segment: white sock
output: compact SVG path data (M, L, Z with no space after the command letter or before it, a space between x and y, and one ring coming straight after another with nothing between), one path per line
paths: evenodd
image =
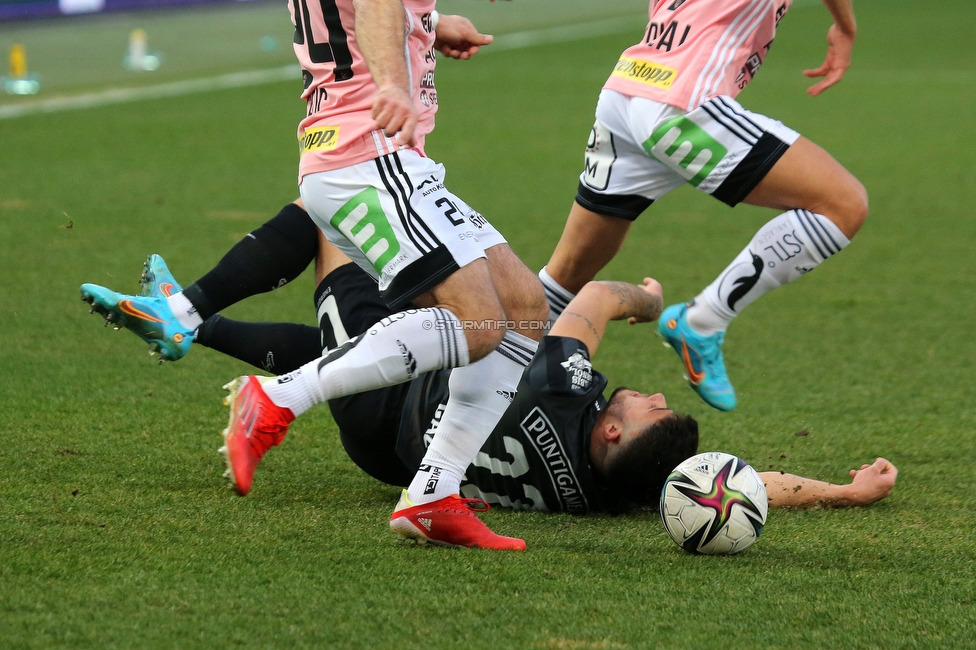
M468 365L469 359L467 343L460 321L448 309L434 308L400 312L382 320L363 334L326 353L320 358L263 386L269 397L278 405L290 408L296 417L316 404L335 398L405 382L427 371Z
M181 325L189 331L194 331L203 323L203 319L199 315L196 308L191 302L181 291L166 297L167 302L170 309L174 314Z
M749 244L717 278L696 297L687 314L688 324L698 333L706 336L725 330L733 318L760 296L809 272L825 260L851 243L837 226L825 216L802 210L793 210L776 217L761 228Z
M544 266L538 274L539 278L543 285L546 296L547 302L550 308L549 323L547 330L550 329L569 303L575 296L556 282L548 273Z
M499 348L477 362L452 371L449 384L450 396L436 431L419 470L408 489L408 498L415 504L427 503L459 492L460 482L467 469L514 398L524 369L532 359L539 343L515 332L507 332Z

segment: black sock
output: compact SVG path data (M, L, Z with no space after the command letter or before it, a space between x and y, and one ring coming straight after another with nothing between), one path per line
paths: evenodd
M225 308L249 296L273 290L298 277L315 258L318 250L318 229L305 210L294 204L288 204L274 218L246 236L229 251L211 271L182 291L204 320Z
M297 369L303 365L320 357L322 353L321 336L318 328L292 323L257 323L236 321L218 315L209 317L198 330L194 342L213 349L248 363L265 371L280 375Z

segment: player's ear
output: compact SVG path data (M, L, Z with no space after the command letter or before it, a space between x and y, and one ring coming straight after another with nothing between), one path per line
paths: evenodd
M622 433L622 423L615 418L608 417L602 428L604 438L609 442L617 442L620 440Z

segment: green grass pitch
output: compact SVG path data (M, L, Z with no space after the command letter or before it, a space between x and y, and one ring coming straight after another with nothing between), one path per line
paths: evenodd
M294 82L0 121L0 648L90 647L663 648L976 648L976 497L976 351L972 332L976 317L976 46L971 38L976 9L971 0L919 4L905 0L858 0L859 38L853 67L841 85L812 100L800 71L821 64L829 15L819 4L796 1L757 80L740 98L745 107L779 118L829 150L869 188L872 216L851 246L811 275L755 303L729 330L726 354L741 406L729 415L709 410L684 386L678 361L647 327L612 326L595 362L617 384L664 391L673 407L701 419L703 448L735 452L754 464L844 482L849 469L883 454L902 470L893 496L871 508L841 511L773 511L759 543L738 557L691 557L672 544L656 516L586 517L493 511L484 517L494 529L527 539L524 555L397 546L386 525L397 491L365 476L344 456L327 408L313 410L262 464L250 497L239 499L224 488L218 447L226 416L220 385L249 368L202 348L178 363L157 367L134 335L104 329L77 296L85 280L134 293L144 256L159 251L184 283L200 277L231 244L297 196L295 126L304 110ZM618 2L614 11L636 13L631 32L479 56L469 62L442 61L437 70L441 112L427 151L448 168L448 186L498 225L530 267L545 264L571 204L597 94L618 53L639 37L641 2ZM714 277L773 213L744 206L732 210L686 187L656 204L637 222L624 249L602 276L635 281L648 274L661 280L670 302L689 298ZM511 4L442 2L442 10L470 10L498 32L572 22L596 13L584 2L521 0ZM314 321L309 273L292 284L229 309L238 319ZM222 24L251 9L161 14ZM220 74L228 62L185 64L186 74ZM113 19L82 21L72 29L101 29ZM524 5L528 23L511 18ZM97 83L120 83L87 71Z

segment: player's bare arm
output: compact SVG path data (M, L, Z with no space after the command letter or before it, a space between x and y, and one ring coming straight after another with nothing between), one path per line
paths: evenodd
M399 133L400 142L410 146L415 144L414 132L418 119L418 113L410 93L410 83L404 51L405 44L404 27L404 8L401 0L354 0L356 15L356 38L378 90L372 109L372 117L387 136L392 137Z
M851 64L851 55L856 34L856 23L851 0L822 0L832 15L835 23L828 29L828 50L824 63L819 68L803 71L805 76L813 78L825 77L824 79L808 89L809 95L816 96L840 81Z
M841 507L866 506L887 497L896 482L898 470L892 463L883 458L878 458L872 465L865 464L858 470L851 470L852 483L844 485L839 485L778 472L763 472L759 473L766 486L770 507L786 508Z
M440 53L451 58L465 60L470 58L476 54L482 46L489 45L493 40L493 36L480 33L469 19L458 15L440 15L435 30L436 38L434 46Z
M661 286L656 280L645 278L642 286L623 282L595 281L587 283L566 308L550 331L550 335L576 338L586 345L591 356L595 353L604 334L607 323L613 320L627 320L632 323L653 321L657 319L663 308L663 294Z

